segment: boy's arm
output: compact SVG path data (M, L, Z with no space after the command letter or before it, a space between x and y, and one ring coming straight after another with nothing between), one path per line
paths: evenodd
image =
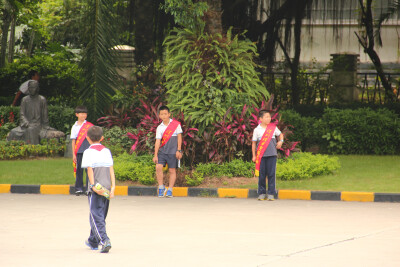
M160 147L161 139L156 139L155 147L154 158L153 156L153 161L156 165L158 162L158 152Z
M252 161L255 162L256 162L256 143L257 143L256 141L252 141Z
M182 158L182 134L178 134L177 139L177 148L176 157L178 160Z
M75 148L76 139L71 139L72 149L73 158L73 162L76 163L76 156L74 152Z
M115 187L115 176L113 166L111 166L110 169L111 185L110 198L113 198L114 197Z
M282 147L284 137L282 133L279 135L279 142L278 140L276 148L279 149Z
M87 172L89 180L89 184L92 185L94 185L94 175L93 168L89 167L87 167Z

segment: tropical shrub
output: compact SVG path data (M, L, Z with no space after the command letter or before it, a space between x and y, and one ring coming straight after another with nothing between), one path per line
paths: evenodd
M165 85L167 89L167 101L172 111L181 112L190 117L202 134L206 127L212 124L225 114L230 107L235 112L240 112L245 104L250 105L256 104L259 99L263 99L269 95L265 87L258 77L253 59L257 54L255 44L248 40L242 40L243 35L232 36L230 29L225 36L217 35L210 35L201 31L186 29L174 29L164 42L166 48Z
M325 155L314 155L310 153L294 153L291 157L279 160L278 161L276 175L278 179L285 180L293 180L309 178L320 175L324 175L333 173L336 170L340 168L339 158Z
M129 152L134 142L129 138L127 134L130 133L135 133L138 131L137 130L131 127L129 127L122 129L120 127L116 126L109 129L105 128L103 132L104 139L103 144L104 145L111 150L113 156L116 156L125 152Z

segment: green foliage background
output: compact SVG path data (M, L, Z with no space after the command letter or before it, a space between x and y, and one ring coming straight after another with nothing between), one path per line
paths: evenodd
M184 112L185 116L191 117L192 123L198 127L201 133L208 126L224 115L228 109L232 108L234 112L239 112L245 104L249 105L255 104L269 96L269 94L264 85L260 80L255 69L256 65L253 60L257 53L255 44L246 39L242 40L240 35L232 36L230 29L224 37L186 29L174 29L164 42L166 50L166 62L164 74L166 79L167 97L168 104L173 112Z

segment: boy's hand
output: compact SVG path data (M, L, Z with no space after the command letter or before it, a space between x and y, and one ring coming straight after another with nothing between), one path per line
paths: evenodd
M73 162L76 163L77 163L76 155L73 153Z
M93 185L92 190L99 195L102 195L104 192L104 190L100 190L96 189L95 185L94 187Z
M279 141L278 140L276 148L279 149L282 147L283 142Z
M179 161L182 157L182 153L178 151L176 153L176 157Z
M115 189L116 188L111 188L110 194L110 198L114 198L115 194L114 195Z
M256 156L253 156L252 159L253 162L256 162Z
M154 156L153 158L153 162L156 164L158 164L158 156Z

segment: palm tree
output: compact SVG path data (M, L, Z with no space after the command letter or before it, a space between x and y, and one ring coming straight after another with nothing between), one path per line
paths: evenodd
M83 100L88 107L90 112L89 114L92 118L96 118L104 113L106 108L110 106L111 102L111 96L115 94L115 90L118 88L114 47L116 44L114 33L115 21L112 17L113 2L110 0L90 0L87 6L88 9L86 13L87 29L86 35L88 38L88 43L84 50L81 65L84 71L84 86L81 91L81 96Z

